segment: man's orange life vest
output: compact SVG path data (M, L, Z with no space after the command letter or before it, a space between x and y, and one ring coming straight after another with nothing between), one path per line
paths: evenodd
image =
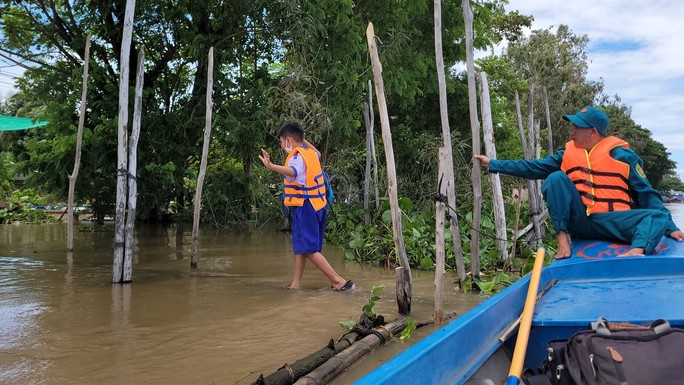
M602 140L589 151L575 146L572 140L567 142L561 166L561 170L565 172L574 183L580 194L587 209L587 215L604 212L628 210L632 208L633 201L629 193L628 181L630 169L630 165L616 160L610 156L610 151L614 148L620 146L628 148L628 143L621 139L611 136Z
M306 185L302 186L294 181L289 182L284 178L284 204L287 206L303 206L305 199L309 199L314 209L318 211L327 205L325 182L321 165L317 152L310 148L298 147L290 152L285 162L285 166L289 165L290 161L295 154L299 153L303 160L306 168Z

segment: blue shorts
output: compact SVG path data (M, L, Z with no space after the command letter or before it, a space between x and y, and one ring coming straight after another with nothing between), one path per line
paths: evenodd
M327 218L327 210L324 208L318 211L314 210L309 200L305 199L303 206L299 207L296 206L290 207L292 218L292 238L293 250L295 255L302 254L320 252L322 249Z

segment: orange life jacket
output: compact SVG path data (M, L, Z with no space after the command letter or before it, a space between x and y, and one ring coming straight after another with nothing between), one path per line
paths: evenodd
M287 206L303 206L305 199L309 199L314 209L318 211L327 205L326 190L324 179L323 172L317 152L309 148L297 147L290 152L285 162L286 167L294 155L298 153L302 156L306 169L306 185L303 186L294 181L290 182L284 178L284 204Z
M628 181L630 169L630 165L616 160L610 156L610 151L614 148L620 146L626 148L630 146L622 139L612 136L602 140L593 148L589 151L585 149L576 147L572 141L567 142L561 166L561 170L565 172L574 183L580 194L587 209L587 215L604 212L628 210L632 208L633 200L630 195Z

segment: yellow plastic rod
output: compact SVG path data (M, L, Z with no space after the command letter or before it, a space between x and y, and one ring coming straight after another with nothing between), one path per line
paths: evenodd
M525 358L536 300L537 293L539 285L542 268L544 263L545 249L541 246L537 251L533 268L531 275L526 299L519 328L508 378L507 385L519 385Z

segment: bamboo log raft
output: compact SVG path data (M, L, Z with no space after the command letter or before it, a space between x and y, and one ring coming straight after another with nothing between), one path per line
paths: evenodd
M272 374L264 377L263 374L251 385L276 385L293 384L296 380L317 368L332 357L341 352L353 344L357 337L357 333L352 332L344 335L339 341L330 340L327 346L303 358L296 361L290 365L285 365Z
M392 338L392 336L402 331L406 326L406 318L402 317L383 326L374 329L377 333L368 335L340 353L332 357L317 368L298 380L294 385L322 385L327 384L338 375L358 360L386 341Z

